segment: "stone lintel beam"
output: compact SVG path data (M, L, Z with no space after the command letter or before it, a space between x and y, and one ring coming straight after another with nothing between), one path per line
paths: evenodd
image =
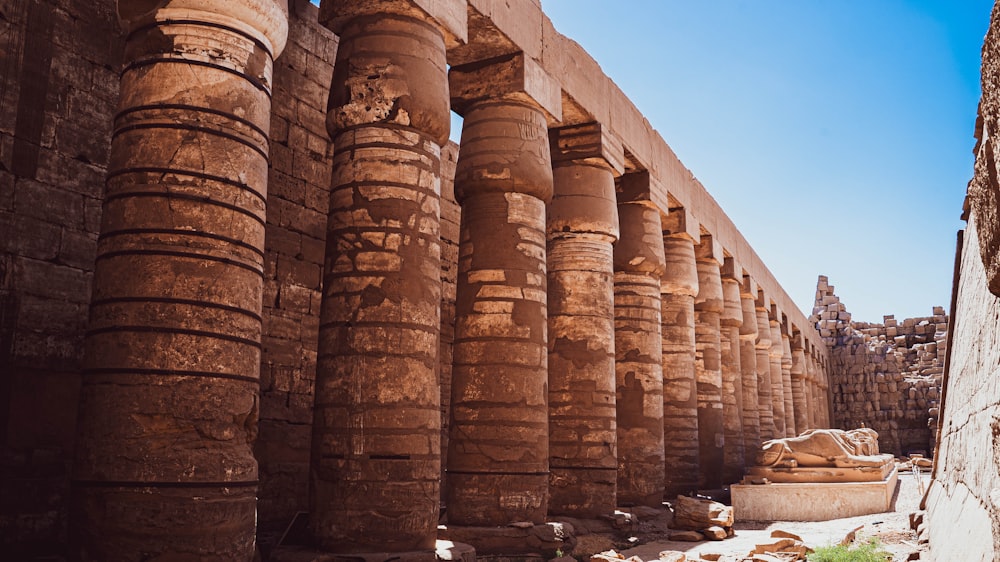
M364 17L378 17L389 14L417 19L433 25L438 28L444 37L446 46L450 48L466 43L468 39L468 17L466 0L321 0L318 22L339 35L352 20Z
M550 127L559 123L562 119L562 102L560 86L556 80L550 75L534 60L520 52L499 57L458 66L452 66L449 72L449 79L452 110L464 116L470 107L478 103L501 99L521 102L542 110Z
M696 245L700 241L701 233L697 219L691 214L689 210L683 207L675 207L670 209L666 215L661 217L662 225L664 236L683 237L693 241Z
M616 177L621 176L625 170L624 164L625 156L624 149L620 141L612 134L606 126L596 122L549 129L550 149L554 168L571 164L593 166L610 169Z

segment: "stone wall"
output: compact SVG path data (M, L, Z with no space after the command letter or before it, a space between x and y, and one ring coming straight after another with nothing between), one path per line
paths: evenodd
M942 307L933 307L932 316L906 319L899 323L892 315L884 316L884 323L853 322L846 307L835 294L826 276L820 276L813 313L817 328L831 350L831 380L834 405L833 422L835 427L851 429L863 426L873 428L879 433L880 450L898 455L913 453L929 454L933 451L941 394L941 382L947 346L948 317Z
M122 46L113 2L84 0L18 1L0 3L0 180L0 549L10 555L9 544L19 543L44 553L66 538L65 510L79 394L82 345L86 326L112 123L118 99L118 72Z
M996 560L1000 553L1000 366L1000 305L997 260L999 193L996 129L1000 112L1000 6L995 6L983 50L982 91L976 134L977 138L975 172L969 186L964 217L968 223L965 231L959 233L953 293L951 347L947 363L934 477L924 501L925 521L929 534L931 560Z

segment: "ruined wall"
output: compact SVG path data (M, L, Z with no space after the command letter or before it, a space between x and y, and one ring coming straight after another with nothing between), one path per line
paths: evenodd
M924 519L930 534L930 560L996 560L1000 553L1000 344L1000 306L996 242L1000 237L997 217L1000 210L996 134L1000 111L1000 6L995 6L983 50L982 91L976 135L977 139L975 173L970 183L964 217L968 222L966 230L960 234L953 292L951 348L946 367L939 439L933 479L924 502L927 513Z
M34 552L48 552L66 536L65 507L78 401L82 350L112 124L118 96L118 69L122 46L113 2L82 0L19 1L0 2L0 179L0 548L9 556L8 544L17 543L34 548Z
M934 448L941 392L941 382L947 346L948 317L942 307L933 307L933 316L905 319L900 323L891 315L885 316L882 324L854 321L825 276L819 276L813 320L831 351L831 381L834 406L833 421L835 427L851 429L863 426L873 428L879 433L880 450L900 456L911 453L930 454Z

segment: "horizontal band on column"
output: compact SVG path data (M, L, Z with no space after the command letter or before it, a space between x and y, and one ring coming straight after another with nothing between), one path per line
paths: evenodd
M174 257L210 261L214 261L228 265L241 268L255 273L262 277L264 274L262 269L234 260L193 252L188 252L161 250L122 250L97 254L95 261L125 256L137 256L141 255Z
M259 378L236 374L201 371L197 371L138 368L91 368L81 371L84 376L120 375L161 376L171 376L201 378L214 378L259 384Z
M224 30L243 37L254 43L258 47L274 59L272 52L263 42L242 30L219 23L184 19L167 19L153 22L143 26L138 27L131 31L126 37L126 41L132 38L135 34L166 25L189 25L213 28Z
M602 466L579 466L559 465L555 465L550 460L550 471L555 469L564 470L589 470L612 471L617 471L617 466L612 467Z
M233 306L210 302L187 299L164 297L113 297L109 298L91 300L91 307L117 304L132 303L140 304L145 303L153 303L170 304L192 306L218 309L241 314L258 321L262 321L261 315L253 311L248 310Z
M357 130L371 128L395 130L415 134L422 140L437 145L437 143L431 136L416 128L396 123L387 123L380 122L376 123L364 123L345 127L337 129L331 139L336 145L336 139L342 135ZM407 147L412 145L397 145ZM395 56L397 52L390 55ZM354 146L350 144L346 146Z
M253 150L259 154L266 160L268 160L268 151L249 140L237 135L209 127L188 124L186 123L136 123L115 129L112 133L112 139L122 134L139 130L164 129L172 130L191 131L217 136L236 142Z
M212 488L238 488L255 487L259 485L259 480L247 481L217 482L185 482L141 481L115 481L72 479L71 485L81 487L112 488L193 488L197 489Z
M503 476L546 476L550 475L550 471L529 472L499 471L479 471L455 470L447 469L446 474L463 475Z
M229 67L204 61L169 57L157 57L132 62L124 67L120 75L121 76L132 70L157 64L174 63L179 63L210 68L226 72L241 77L263 93L270 99L271 93L267 85L258 79L247 74Z
M148 173L161 174L184 175L228 185L232 186L252 194L266 204L266 196L249 185L245 183L225 177L192 170L186 170L177 168L145 166L143 167L133 167L116 169L108 173L106 183L120 176L130 174ZM109 198L117 198L118 194L110 195L105 198L106 202ZM195 200L205 200L205 197L200 197ZM173 196L178 194L171 193L167 195Z
M427 455L422 458L412 459L410 454L386 455L380 455L376 454L366 455L350 455L350 456L343 454L325 454L321 456L322 459L343 460L433 460L438 457Z
M185 236L206 238L224 242L247 249L257 254L262 258L265 258L263 250L255 246L244 241L224 236L211 233L178 229L159 229L150 228L146 229L125 229L102 232L98 237L98 241L113 237L122 236L146 234L173 234L181 236Z
M166 110L178 110L217 115L242 124L253 130L266 139L269 138L269 134L253 122L237 115L227 112L212 108L183 104L146 104L148 105L135 106L125 109L117 113L112 119L115 121L129 114L143 111Z
M331 194L335 192L358 187L394 187L413 191L437 198L441 197L439 193L411 183L377 180L366 180L362 181L354 181L333 185L330 190Z
M222 334L208 331L169 327L151 326L117 325L100 328L88 329L85 334L91 336L109 333L119 333L123 332L140 333L157 333L185 335L225 340L253 347L260 349L263 345L258 341L228 334Z
M366 149L402 149L409 152L414 152L436 161L440 159L440 154L433 153L425 150L417 146L412 145L388 142L369 142L365 143L356 143L348 145L351 150Z
M266 227L266 221L252 212L242 207L228 203L214 200L206 196L202 196L179 193L159 191L124 191L106 195L104 199L105 203L119 199L134 197L156 197L168 199L175 199L191 201L225 208L250 217L261 225Z
M341 321L321 323L319 327L323 329L342 327L382 327L389 326L395 328L399 328L436 334L440 328L439 322L431 326L414 323L402 322L389 320L383 321Z

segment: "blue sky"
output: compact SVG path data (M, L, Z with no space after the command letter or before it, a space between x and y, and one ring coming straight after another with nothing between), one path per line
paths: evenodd
M899 318L930 315L932 305L949 306L956 231L965 225L959 218L967 181L971 176L974 125L979 94L980 51L993 2L986 0L696 0L542 0L543 8L559 31L579 42L626 93L727 212L804 313L810 314L817 275L826 274L857 321L881 321L883 313Z

